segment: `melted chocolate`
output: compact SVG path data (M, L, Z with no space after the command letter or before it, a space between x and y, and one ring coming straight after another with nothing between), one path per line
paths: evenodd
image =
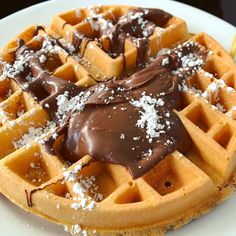
M35 36L39 34L37 33L41 30L45 31L45 30L44 26L38 25L37 25L35 29L34 36L35 34Z
M86 39L85 43L84 44L83 51L81 53L81 58L85 56L84 55L90 41L91 43L92 39Z
M191 141L189 136L178 116L172 110L180 105L180 95L177 88L178 84L178 77L172 74L172 70L176 65L172 57L168 56L164 56L153 62L150 66L128 78L119 81L115 80L104 83L108 89L101 93L94 92L88 101L86 108L82 111L72 114L63 146L62 147L62 155L72 162L78 161L78 157L82 157L87 154L91 155L95 159L107 163L116 163L127 167L134 179L140 177L166 156L176 150L186 154L191 145ZM164 101L164 106L156 108L160 119L160 125L170 121L170 126L163 129L163 133L159 138L155 138L151 144L147 138L145 129L141 129L136 126L137 121L140 115L140 110L135 107L130 103L132 99L139 99L142 95L144 91L148 95L156 95ZM168 67L162 67L161 61L167 57L172 61ZM90 88L91 91L96 91L96 88L101 85L97 85ZM114 97L109 103L106 99L112 96ZM151 149L151 155L147 154ZM168 117L165 116L168 112ZM161 96L159 94L166 94Z
M160 56L145 68L135 73L131 76L120 79L114 79L106 82L100 83L87 89L78 87L72 83L58 78L51 75L45 71L45 65L39 61L40 53L29 49L24 45L17 50L16 58L28 53L31 59L20 74L13 79L25 90L32 94L35 98L46 110L49 116L58 124L57 133L61 135L64 134L64 142L62 143L61 152L63 158L71 162L75 162L87 154L91 155L93 159L107 163L113 163L122 165L128 168L133 178L137 178L141 176L149 170L166 156L176 150L179 150L183 154L188 151L191 144L191 140L186 130L181 121L173 110L177 108L181 103L180 93L178 90L178 84L190 74L183 71L181 78L172 72L182 67L184 62L178 57L179 53L179 48L166 55ZM155 114L158 115L158 124L165 125L161 128L161 132L151 140L147 136L146 129L137 126L137 122L140 118L143 108L139 108L133 105L133 100L137 101L144 96L148 96L157 99L161 99L162 105L155 104ZM61 125L56 113L58 109L57 97L67 92L69 99L79 94L84 90L89 91L90 96L85 100L84 109L80 111L76 111L65 114L67 118ZM181 47L181 55L185 56L191 53L197 56L204 61L206 56L204 51L194 44ZM52 137L47 144L48 150L52 149L53 142ZM35 78L31 81L26 81L26 75L30 74ZM154 13L146 16L151 19L155 15ZM194 73L194 69L188 68ZM106 89L100 89L101 86ZM144 62L140 59L140 63ZM28 86L24 86L26 82Z
M87 154L91 155L94 159L107 163L116 163L127 167L134 178L140 177L166 156L175 150L179 150L182 153L186 153L189 149L191 145L191 140L181 121L172 109L179 107L181 101L178 86L180 78L173 74L171 71L177 69L181 62L174 53L171 55L166 55L159 58L152 63L147 67L128 78L121 80L115 80L104 83L108 89L100 93L95 92L101 84L96 85L90 88L93 93L87 102L84 110L79 112L73 113L70 119L68 128L62 148L62 155L72 162L76 161L80 158ZM139 99L143 94L144 91L147 95L160 97L164 102L164 106L156 108L160 119L160 125L170 121L170 126L164 129L160 137L155 138L151 144L146 137L145 129L141 129L135 126L141 111L129 103L133 99ZM162 66L162 60L168 58L169 62L168 66ZM196 47L184 50L182 52L197 51ZM147 155L148 150L151 150L151 154ZM138 137L138 141L133 138ZM109 100L112 95L113 99ZM205 56L200 54L203 58Z
M94 31L94 35L90 39L94 39L100 37L109 35L110 41L110 49L108 53L113 57L116 57L124 54L125 48L124 49L126 39L129 39L133 42L137 49L137 54L136 67L144 67L144 63L146 59L149 46L149 37L153 34L156 26L160 27L164 27L172 16L172 15L162 10L158 9L148 9L138 8L129 11L119 19L117 21L113 20L106 20L107 24L110 24L110 27L103 27L99 22L97 17L89 18L84 20L89 23ZM77 31L73 33L72 43L77 51L78 51L83 40L88 40L88 37L81 32ZM95 23L97 24L97 28L91 26ZM85 48L82 53L81 57L83 57ZM126 71L126 65L123 71Z
M17 49L15 50L17 50L23 46L25 45L25 41L22 39L18 39L17 42Z
M74 47L77 52L80 48L80 46L82 42L85 37L83 34L78 31L77 31L73 33L72 38L72 44Z
M126 14L120 18L114 27L111 33L111 47L110 51L113 55L118 56L124 52L125 41L128 37L131 41L133 41L137 48L137 59L136 64L138 67L142 67L146 59L149 42L148 38L153 34L156 26L163 27L168 22L172 15L159 9L145 9L139 8L130 11ZM133 16L137 15L137 17Z

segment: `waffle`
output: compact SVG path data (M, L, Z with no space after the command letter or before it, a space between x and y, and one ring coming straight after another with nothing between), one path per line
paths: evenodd
M161 49L169 48L173 51L178 50L177 44L181 45L184 41L195 42L208 53L204 64L193 75L189 75L181 86L181 104L175 112L181 120L189 134L193 143L191 149L184 155L177 150L167 156L141 177L133 179L127 169L120 165L103 163L87 155L72 165L63 159L59 152L63 137L59 135L54 144L55 153L50 153L45 147L45 141L56 129L45 106L27 91L27 85L16 83L14 76L6 74L7 65L15 63L15 56L22 42L35 53L42 51L47 58L45 69L48 73L83 88L99 83L106 78L117 77L123 75L124 67L129 74L136 69L137 52L131 41L125 40L125 54L114 59L94 41L95 33L85 19L93 11L107 19L119 18L133 8L122 6L105 6L101 7L79 9L60 14L54 17L50 28L39 26L32 26L19 35L2 49L2 76L8 77L0 81L0 141L0 191L15 204L29 212L61 225L65 225L65 229L73 234L86 235L161 235L170 228L176 228L205 213L227 197L232 191L234 182L236 135L236 100L235 91L236 67L231 57L217 42L205 33L198 34L190 38L184 21L176 17L172 17L162 30L158 28L149 39L150 55L161 56ZM79 52L74 52L72 36L75 30L85 32L87 37ZM101 43L109 46L104 36ZM50 47L53 43L54 50L52 54ZM123 56L127 65L124 66Z

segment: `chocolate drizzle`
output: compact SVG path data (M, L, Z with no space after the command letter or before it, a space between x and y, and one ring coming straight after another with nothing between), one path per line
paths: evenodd
M68 128L61 151L63 156L72 162L77 161L79 157L89 154L95 159L107 163L116 163L127 167L134 178L140 177L166 156L175 150L179 150L182 153L186 153L189 149L191 145L191 140L181 121L172 109L179 108L181 101L180 93L178 90L178 86L182 80L186 78L190 74L186 73L180 77L172 73L182 67L184 62L179 59L178 52L172 51L171 55L164 55L158 58L144 69L137 72L130 77L106 82L102 84L105 89L98 93L101 83L89 88L92 94L87 101L84 110L72 114L69 123ZM160 106L154 106L158 115L160 124L170 124L163 127L159 136L150 141L146 136L145 128L140 129L137 125L141 110L132 105L132 101L142 98L144 96L154 97L160 99L164 104ZM195 44L182 47L181 52L184 56L193 53L203 61L206 55ZM163 61L168 61L167 65L163 65ZM195 69L191 68L194 74Z
M146 61L147 51L149 47L149 41L148 37L150 37L154 32L156 26L161 27L165 26L166 24L172 16L172 15L159 9L147 9L140 8L131 10L126 14L120 18L112 30L110 39L111 43L110 53L114 56L118 56L125 52L125 47L124 49L126 39L130 39L135 45L137 49L137 59L136 64L138 68L144 66L144 62Z
M15 50L17 50L25 44L25 41L22 39L18 39L17 42L17 49Z
M75 31L72 36L72 44L77 52L80 48L80 46L84 38L86 38L83 34L78 31Z
M197 59L204 63L207 54L197 44L189 43L176 48L168 54L157 57L152 63L128 77L102 82L89 88L80 88L72 83L53 76L45 70L45 64L40 59L42 52L32 50L23 44L16 52L16 60L26 54L29 59L20 73L12 78L23 88L30 93L44 108L52 119L57 125L57 135L65 135L60 151L61 155L64 159L73 163L87 154L91 155L93 159L106 163L120 164L127 167L133 178L137 178L143 175L166 156L176 150L184 154L190 148L191 140L184 126L181 121L173 110L178 108L182 102L178 85L190 75L194 73L198 67ZM67 95L67 99L71 99L86 92L88 95L81 109L72 110L64 114L66 118L62 122L57 114L59 108L57 97ZM159 12L139 9L134 12L142 13L147 19L159 25L164 25L171 16L161 17L158 21L153 20L157 14L165 14ZM119 25L113 40L124 36L120 29L131 29L134 23ZM146 51L148 47L145 40L140 40L140 51ZM185 65L189 55L196 58L196 62L192 63L193 69L189 64ZM54 141L52 136L47 143L48 150L52 151ZM139 57L138 63L144 64L143 57ZM30 82L26 78L29 74L34 78ZM119 51L121 45L112 45ZM140 125L139 120L144 118L144 122ZM145 114L146 109L153 112ZM154 122L148 128L149 121ZM134 33L140 36L137 29ZM146 118L142 116L152 114ZM186 57L186 61L182 60Z
M90 41L91 43L92 39L86 39L86 41L85 41L83 49L81 53L80 57L83 58L86 50L88 46L88 45Z
M133 41L135 44L137 48L137 54L136 65L139 69L140 68L144 67L145 64L144 63L146 60L147 54L149 47L149 40L147 39L136 39L138 40L133 40Z
M125 42L128 38L136 46L137 50L137 55L136 66L140 68L144 67L145 60L146 62L149 45L149 38L154 32L156 26L160 27L164 27L170 19L172 15L162 10L158 9L150 9L138 8L129 11L124 15L118 19L106 20L107 26L108 27L104 27L104 21L100 22L99 20L101 15L86 18L85 21L89 23L91 27L94 31L94 35L89 39L93 40L99 37L100 40L102 36L109 36L110 42L110 48L108 52L111 57L115 58L125 53ZM84 39L88 42L88 36L79 31L75 31L72 38L72 43L77 51L79 50ZM85 51L85 47L82 53L81 57L83 57ZM125 71L126 67L125 65L123 71L127 72ZM125 57L123 55L123 60Z
M37 25L35 29L34 36L35 34L35 36L39 34L37 33L41 30L45 31L45 30L44 26L38 25Z
M85 89L80 88L72 83L55 77L46 72L44 66L39 60L40 52L35 53L30 51L32 54L30 62L20 76L16 77L16 81L21 85L25 83L24 77L25 73L29 71L35 79L28 83L26 90L32 94L36 99L45 108L49 115L58 125L57 131L60 135L65 134L64 141L61 148L62 157L71 162L75 162L87 154L91 155L95 159L107 163L113 163L122 165L127 167L134 179L141 176L166 156L175 150L185 153L192 143L188 134L180 120L173 110L179 106L181 102L178 88L178 84L184 79L172 73L182 67L183 62L178 57L178 52L172 51L172 54L160 56L145 68L133 74L132 76L121 79L115 79L92 86L86 90L91 95L85 100L84 109L76 111L66 114L67 118L62 125L56 114L58 109L57 96L67 93L68 98L72 98L84 91ZM145 96L149 99L153 98L161 100L162 105L146 103L155 107L155 114L159 116L157 121L161 126L161 132L156 136L147 138L145 127L141 128L136 125L145 107L138 107L133 105L133 102L141 99ZM182 46L181 53L185 56L193 52L201 58L205 56L197 46ZM24 46L19 49L16 55L19 56L28 49ZM46 145L52 149L53 142L52 137ZM163 65L163 61L168 61L167 65Z
M172 110L180 105L180 94L177 88L179 82L178 77L172 74L172 70L176 65L174 59L169 56L163 56L151 64L150 66L128 78L117 81L115 80L104 83L107 89L101 93L93 92L87 103L86 108L82 111L72 114L63 146L62 147L62 155L72 162L77 161L79 157L89 154L95 159L107 163L116 163L127 167L134 178L140 177L167 155L176 150L185 153L189 149L191 142L190 138L179 118ZM164 102L164 106L156 107L160 124L164 124L168 122L170 125L163 128L162 133L159 138L154 138L150 144L146 136L145 129L138 128L136 124L140 114L140 109L138 109L131 104L132 99L136 100L142 98L144 91L146 96L156 96ZM169 57L170 63L169 67L163 67L161 63L165 57ZM90 91L96 91L99 85L90 88ZM111 96L114 98L110 101L106 100ZM151 154L147 154L149 150Z

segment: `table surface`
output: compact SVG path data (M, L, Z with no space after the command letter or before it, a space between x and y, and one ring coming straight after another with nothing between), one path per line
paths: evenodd
M182 2L196 7L206 11L215 15L221 18L235 26L236 26L236 0L179 0L177 1ZM6 16L19 10L27 7L37 3L45 1L46 0L40 0L42 1L36 0L8 0L6 3L1 5L0 12L0 19Z

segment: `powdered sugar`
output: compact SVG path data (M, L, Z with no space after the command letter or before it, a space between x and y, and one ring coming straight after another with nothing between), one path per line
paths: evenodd
M162 60L162 65L164 66L169 64L169 58L167 57Z
M183 45L178 45L174 50L174 51L178 57L181 64L181 68L180 66L177 70L173 71L173 73L178 75L181 77L184 75L190 75L197 71L198 70L204 65L204 61L202 57L202 56L190 51L188 54L184 53L183 48L188 48L190 49L194 47L196 47L199 45L195 42L193 41L189 41L182 44Z
M103 199L103 195L97 192L98 190L98 185L97 187L95 183L96 179L95 176L85 176L79 175L79 173L82 169L84 164L83 163L81 164L77 164L73 169L69 171L65 171L63 174L65 178L65 180L73 184L73 186L72 190L77 195L72 198L75 202L71 204L71 207L76 210L80 209L85 210L91 210L98 206L96 202L96 201L100 201ZM93 194L93 198L90 197L89 194Z
M64 94L58 95L56 99L57 101L58 109L56 113L56 115L62 125L64 123L67 117L68 112L80 111L84 109L85 104L89 97L90 97L91 93L90 91L83 92L83 91L81 92L77 95L69 99L69 92L65 90Z
M36 142L40 144L44 144L47 139L49 132L54 132L56 128L56 124L53 122L48 122L47 126L43 127L39 127L37 128L33 127L29 127L28 129L28 133L24 134L19 140L15 141L13 141L14 148L17 149L18 149L25 146L25 147L29 147L30 146L32 142Z
M69 227L70 226L64 226L64 230L67 232L71 233L72 235L83 236L87 236L89 235L87 230L86 229L82 229L82 227L78 224L76 224Z
M2 65L2 69L1 80L5 80L7 78L14 78L20 74L20 73L24 71L25 67L29 65L29 63L31 60L33 56L33 51L31 50L25 50L14 62L12 65L7 63L7 62L2 61L1 63Z
M89 7L89 16L83 21L88 22L94 31L98 31L101 30L103 32L111 32L111 30L113 27L113 25L111 21L107 19L105 19L103 14L101 13L99 13L99 7Z
M142 128L146 130L146 136L151 144L153 138L157 138L166 131L163 130L166 128L166 124L162 123L160 120L161 116L158 115L158 110L155 108L159 106L161 107L164 106L164 101L160 98L156 99L149 96L143 95L139 100L133 101L132 100L131 104L138 108L139 108L143 109L139 111L141 115L139 119L136 124L137 127Z
M42 47L36 52L27 48L24 49L14 62L13 64L10 64L5 61L1 61L2 70L2 74L1 75L0 80L4 80L8 78L12 78L14 79L15 77L20 75L30 64L33 57L37 54L38 58L41 63L45 63L47 59L47 55L50 54L57 54L63 51L63 47L62 49L59 45L58 46L56 40L47 35L43 36L45 37L40 36L40 40L43 40ZM30 75L26 75L25 78L27 81L32 81L33 77Z
M81 170L83 165L81 164L77 164L74 168L73 170L69 171L67 171L63 172L63 176L64 176L66 181L73 182L77 180L77 175L80 170Z
M215 80L208 86L204 92L203 94L202 92L202 97L205 98L212 103L214 103L218 104L217 107L220 108L221 111L223 111L222 106L223 105L218 103L218 102L220 98L219 93L221 88L222 89L226 87L226 86L225 82L223 80L219 79L220 80Z
M0 117L1 123L6 123L8 121L9 117L10 115L11 117L11 114L5 111L0 107Z

